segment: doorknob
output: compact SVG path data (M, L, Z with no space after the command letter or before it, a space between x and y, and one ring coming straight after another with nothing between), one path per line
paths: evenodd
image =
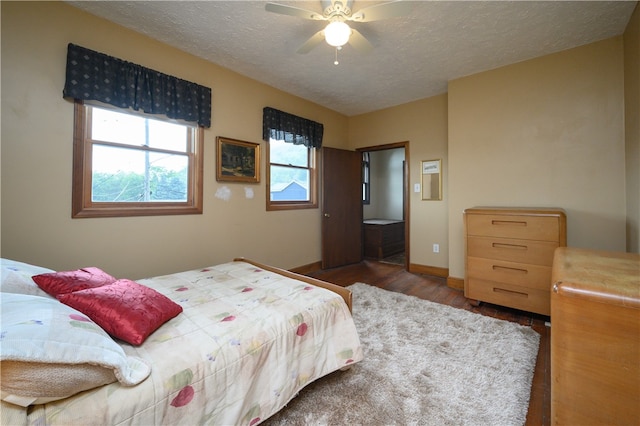
M330 214L328 213L324 213L324 217L330 218Z

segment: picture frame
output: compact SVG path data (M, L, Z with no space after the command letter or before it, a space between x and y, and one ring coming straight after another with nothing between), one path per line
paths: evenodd
M253 183L260 183L260 144L220 136L216 138L217 152L217 159L216 180L220 181Z

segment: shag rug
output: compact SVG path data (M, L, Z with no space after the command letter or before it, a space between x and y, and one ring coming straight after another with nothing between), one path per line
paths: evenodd
M364 360L345 371L335 372L307 386L281 411L262 424L268 425L490 425L494 426L523 425L526 420L531 387L540 337L532 328L496 319L360 283L348 287L353 293L353 315L364 350Z

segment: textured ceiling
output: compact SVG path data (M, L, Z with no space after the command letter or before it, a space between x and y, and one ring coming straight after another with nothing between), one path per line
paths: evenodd
M340 65L334 65L335 50L324 42L307 54L297 54L296 50L312 35L323 28L327 23L265 12L265 1L237 1L71 1L72 5L249 77L349 116L368 112L447 92L449 80L597 41L622 34L636 5L637 1L412 1L412 11L408 16L367 23L349 23L366 37L375 48L365 55L348 45L338 54ZM320 1L272 1L322 13ZM357 0L353 4L353 11L384 2Z

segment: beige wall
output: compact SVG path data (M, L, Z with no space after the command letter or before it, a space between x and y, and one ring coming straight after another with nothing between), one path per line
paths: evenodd
M625 228L626 216L625 193L624 88L622 36L452 81L449 85L449 239L450 276L464 277L464 258L463 209L479 205L561 207L567 211L568 245L586 248L625 251Z
M256 82L58 2L2 2L2 204L2 256L60 269L91 265L101 266L116 276L138 278L223 262L240 255L287 268L320 261L320 210L265 212L264 167L259 185L219 184L215 181L215 136L224 136L260 143L262 108L268 105L325 123L325 146L350 149L409 141L406 157L410 170L410 243L412 264L449 268L451 277L464 277L462 210L475 205L561 206L568 211L569 245L616 250L638 250L639 151L638 8L623 38L619 37L452 81L449 93L350 118ZM73 105L61 97L67 46L69 41L213 88L213 125L205 134L204 215L100 219L71 219L71 168ZM443 201L424 201L412 189L420 180L421 160L443 159ZM217 190L228 188L232 197L226 202L216 196ZM440 254L432 253L432 244L440 243Z
M347 140L347 117L254 81L58 2L10 2L2 1L2 59L2 256L58 269L96 265L119 277L138 278L220 263L241 255L288 269L320 260L320 214L318 209L278 212L265 212L264 167L259 185L218 184L215 179L215 136L222 136L260 143L263 107L270 106L321 122L325 125L324 145L340 148ZM73 104L62 98L67 46L71 42L210 87L213 93L212 127L205 132L204 215L95 219L71 219L71 191ZM225 187L231 191L227 202L216 196L216 192ZM245 191L253 192L253 197L247 197Z
M414 264L444 268L448 267L447 205L449 196L447 174L447 94L437 96L366 114L349 118L349 147L353 149L409 141L409 148L405 155L409 170L410 190L409 194L410 244L410 262ZM413 192L414 183L421 183L421 160L443 159L443 201L421 201L421 193ZM434 243L440 244L440 253L433 253L431 249Z
M625 86L625 116L626 182L627 218L627 251L640 253L640 5L636 5L635 11L631 18L624 35L624 64Z
M477 205L516 206L556 206L564 208L568 215L568 243L573 246L609 250L638 252L640 221L640 72L640 14L638 5L625 33L624 41L619 37L452 81L447 94L349 118L349 145L352 149L408 140L410 144L407 160L410 166L410 187L419 182L420 160L443 158L443 201L421 201L420 195L410 191L410 237L411 263L448 268L451 277L464 278L464 258L463 209ZM432 253L432 243L441 243L441 254Z

